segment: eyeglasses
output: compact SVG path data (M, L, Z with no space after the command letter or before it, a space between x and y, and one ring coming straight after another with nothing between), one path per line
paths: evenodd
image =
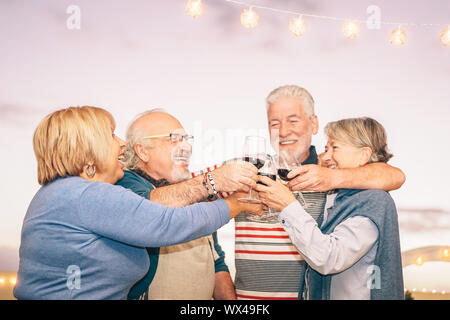
M169 134L157 135L149 136L145 136L141 138L144 139L149 139L166 137L170 137L171 142L176 143L182 142L183 140L189 142L187 143L192 144L194 140L194 136L185 134L185 135L175 133L171 133Z

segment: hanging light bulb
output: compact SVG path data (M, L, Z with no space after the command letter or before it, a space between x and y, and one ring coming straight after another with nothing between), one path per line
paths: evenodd
M450 26L447 27L447 28L443 30L440 36L441 43L447 46L448 45L450 45Z
M256 27L259 21L259 17L257 13L250 7L249 9L245 9L241 15L241 23L244 27L248 28L252 28Z
M201 0L189 0L186 5L186 11L190 16L194 18L198 17L202 15L204 11L204 6Z
M352 39L356 38L359 32L359 25L356 21L352 20L348 20L344 23L343 27L342 32L345 38Z
M399 27L391 32L390 39L390 43L394 45L402 45L405 43L406 39L406 32L405 30L400 28L400 25Z
M301 15L297 18L292 18L290 21L289 29L296 37L303 36L306 30L306 24L305 20L303 20Z
M416 265L419 266L423 265L424 261L425 260L421 257L418 257L415 262Z

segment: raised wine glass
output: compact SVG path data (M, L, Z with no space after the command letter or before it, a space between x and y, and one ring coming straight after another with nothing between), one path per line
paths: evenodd
M266 139L262 137L258 136L247 136L245 140L243 160L251 163L256 166L258 170L262 168L266 160L267 155L266 148ZM260 200L252 197L252 189L251 187L247 198L239 198L238 200L247 202L256 203L261 203Z
M275 181L277 173L277 167L273 159L270 155L266 155L265 163L263 167L259 170L258 175L260 175L268 177ZM267 222L269 223L278 221L279 212L274 211L269 207L261 216L253 215L249 215L247 219L252 221L261 222ZM258 182L259 184L263 184L262 182Z
M282 150L279 155L278 168L278 175L282 180L287 182L293 179L287 177L290 171L296 167L301 167L301 163L299 163L293 153L287 150ZM301 191L295 192L294 193L299 195L300 201L303 207L307 208L314 204L312 203L307 203Z

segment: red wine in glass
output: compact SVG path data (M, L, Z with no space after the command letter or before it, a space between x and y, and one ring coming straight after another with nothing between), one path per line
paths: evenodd
M281 179L284 181L289 181L293 179L291 179L287 178L288 173L289 175L290 170L288 169L278 169L278 171L277 171L280 178Z
M258 175L264 176L268 177L273 180L276 181L276 174L266 173L262 172L258 172ZM258 181L257 183L260 184L265 185L264 183Z
M265 138L257 136L248 136L245 138L243 160L251 163L256 166L258 170L264 166L265 162L265 158L267 157L266 146L266 142ZM247 198L238 198L238 200L253 203L261 203L261 200L253 198L251 194L253 189L250 186L250 190Z
M244 161L251 163L256 166L258 170L262 168L264 166L265 162L265 160L258 158L246 156L244 157Z

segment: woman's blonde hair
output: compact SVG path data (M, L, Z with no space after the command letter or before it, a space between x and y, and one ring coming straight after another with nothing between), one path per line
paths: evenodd
M103 165L107 160L111 150L113 140L112 135L115 128L115 123L114 119L110 113L102 108L87 106L81 107L70 107L56 111L46 116L40 123L35 131L33 139L33 145L38 167L38 180L39 184L43 185L52 181L58 177L73 176L79 175L82 171L84 166L88 164L93 164L99 172L103 169Z
M325 128L325 133L329 139L332 139L346 143L358 148L369 147L372 151L372 155L368 163L377 162L388 162L393 155L390 153L387 147L387 136L384 127L374 119L366 117L361 118L350 118L328 123Z

